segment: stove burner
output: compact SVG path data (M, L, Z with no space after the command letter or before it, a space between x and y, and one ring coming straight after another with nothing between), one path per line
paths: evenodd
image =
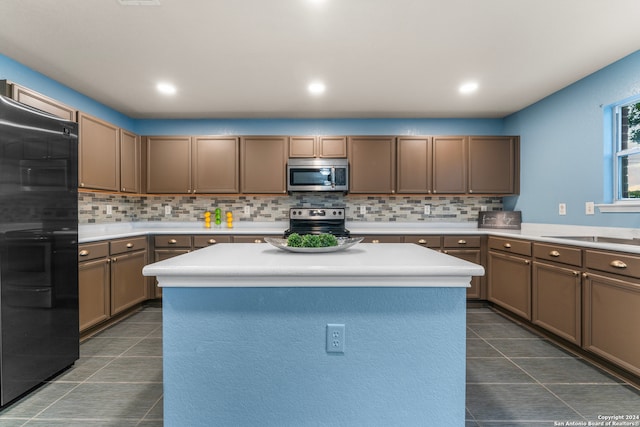
M301 235L308 234L320 234L325 233L332 234L337 237L350 237L350 233L345 227L345 208L290 208L289 215L290 221L290 225L289 229L285 231L285 238L293 233L297 233Z

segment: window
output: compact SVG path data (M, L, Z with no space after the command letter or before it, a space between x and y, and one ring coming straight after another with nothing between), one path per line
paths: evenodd
M614 163L614 202L640 202L640 99L636 99L632 102L616 106L615 113Z

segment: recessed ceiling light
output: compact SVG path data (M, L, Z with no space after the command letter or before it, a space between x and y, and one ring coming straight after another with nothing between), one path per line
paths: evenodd
M173 85L169 83L163 82L156 84L156 88L161 94L168 95L174 95L177 91L176 87Z
M478 88L479 87L477 82L469 82L462 84L459 88L459 92L463 94L469 94L475 92Z
M313 82L308 86L308 90L311 94L315 95L319 95L325 92L326 88L325 84L321 82Z

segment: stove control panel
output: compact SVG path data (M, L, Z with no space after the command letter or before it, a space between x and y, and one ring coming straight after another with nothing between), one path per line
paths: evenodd
M336 219L340 220L345 218L345 208L290 208L289 215L290 219L307 219L311 220L316 219Z

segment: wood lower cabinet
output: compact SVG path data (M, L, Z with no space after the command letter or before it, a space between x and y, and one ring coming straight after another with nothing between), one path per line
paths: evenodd
M605 251L585 250L585 264L588 270L583 279L583 302L584 306L583 335L583 348L608 360L636 375L640 375L640 309L640 256L603 252Z
M482 265L482 253L481 246L482 240L481 236L443 236L443 242L442 251L447 254L473 263ZM471 280L469 289L467 287L467 298L472 299L479 299L483 297L482 284L484 283L483 276L474 276Z
M531 318L531 242L519 240L489 237L488 242L489 251L488 256L488 287L487 292L488 300L530 321Z
M348 154L350 165L350 193L384 193L388 194L395 193L396 167L396 142L394 137L385 137L363 136L361 137L348 137Z
M581 276L582 258L580 249L561 245L533 243L534 260L532 274L532 323L542 327L564 339L577 345L581 345L582 339L582 283Z
M110 317L110 270L109 247L108 242L101 242L88 244L79 245L79 254L78 258L79 264L78 288L79 294L79 328L81 332L90 328L106 320Z
M115 240L110 242L111 266L111 315L117 314L135 305L148 299L148 287L146 278L142 275L142 270L147 263L147 248L146 237L135 237L137 238Z
M391 235L354 235L351 237L364 237L361 243L375 243L373 244L382 243L403 243L404 241L403 236Z
M78 116L79 130L79 187L83 188L114 191L120 191L120 129L116 126L87 114L80 112Z
M286 167L289 151L289 136L259 136L251 137L241 137L241 180L240 184L242 193L259 193L286 194Z

